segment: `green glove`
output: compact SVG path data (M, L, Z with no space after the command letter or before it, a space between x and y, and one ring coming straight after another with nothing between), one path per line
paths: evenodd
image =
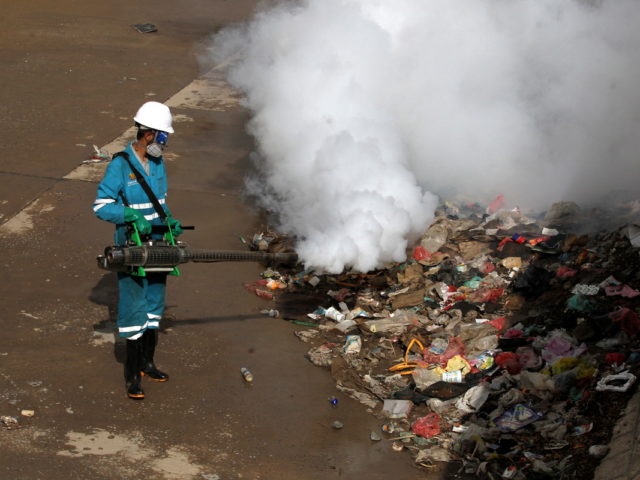
M124 218L125 222L135 224L139 234L142 235L146 235L150 234L152 229L150 224L148 220L146 220L142 214L136 210L129 207L125 207L124 214Z
M170 216L168 216L166 220L168 226L171 228L173 235L177 237L183 233L183 228L182 230L181 222L174 218Z

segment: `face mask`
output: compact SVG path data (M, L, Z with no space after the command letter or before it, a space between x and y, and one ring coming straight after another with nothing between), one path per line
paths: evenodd
M158 157L162 156L163 151L166 146L168 139L169 134L165 132L160 131L156 131L153 141L147 146L146 151L148 155L154 157Z

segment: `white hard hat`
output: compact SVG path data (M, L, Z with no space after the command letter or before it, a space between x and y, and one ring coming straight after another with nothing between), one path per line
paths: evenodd
M145 127L169 133L174 133L172 126L172 116L169 107L161 103L152 101L143 104L138 110L134 118L135 122Z

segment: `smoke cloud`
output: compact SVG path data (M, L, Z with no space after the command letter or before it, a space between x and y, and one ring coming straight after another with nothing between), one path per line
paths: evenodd
M431 222L438 195L485 202L502 193L510 206L539 210L560 199L589 203L615 192L629 192L637 198L640 175L640 96L636 91L640 82L640 28L640 3L634 0L393 0L310 0L280 3L259 11L249 23L227 29L216 36L212 51L217 60L235 58L227 73L231 84L246 94L246 106L254 113L248 129L257 139L260 180L249 181L248 187L260 195L263 205L279 213L282 229L299 237L298 251L307 266L337 273L347 266L365 272L389 261L403 261L407 247Z

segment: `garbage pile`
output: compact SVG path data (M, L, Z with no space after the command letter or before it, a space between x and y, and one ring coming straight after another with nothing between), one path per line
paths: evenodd
M365 274L324 275L311 271L264 271L262 280L246 285L249 290L277 303L263 313L309 327L294 332L300 340L309 343L308 359L316 365L329 369L338 389L363 404L381 420L382 436L396 450L408 450L418 465L427 466L440 461L459 461L463 472L485 478L591 478L595 466L605 454L612 427L633 392L640 365L640 268L640 227L631 224L605 232L580 234L580 210L571 203L555 204L542 219L532 219L515 210L497 210L490 215L478 205L461 207L445 204L413 250L409 261ZM271 232L254 237L255 248L281 248L287 242Z

